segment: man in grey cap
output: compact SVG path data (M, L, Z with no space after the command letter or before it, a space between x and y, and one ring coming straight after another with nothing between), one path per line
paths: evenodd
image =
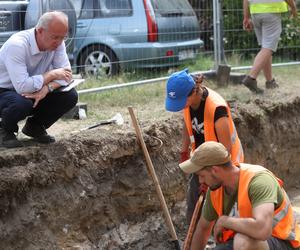
M283 182L268 170L262 166L240 163L238 167L234 166L231 161L231 157L224 145L220 143L212 141L208 141L200 145L194 152L190 159L180 164L180 168L186 173L194 173L198 175L201 182L209 186L201 216L194 233L191 248L193 250L205 249L207 242L212 230L217 244L216 250L225 249L286 250L289 249L299 249L300 243L300 229L295 220L290 202L282 186Z

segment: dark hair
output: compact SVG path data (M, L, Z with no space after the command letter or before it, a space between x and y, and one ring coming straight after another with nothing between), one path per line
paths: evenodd
M232 166L232 162L230 161L221 165L220 166L227 168Z
M189 91L188 97L190 97L193 93L195 89L195 88L194 86L190 92Z

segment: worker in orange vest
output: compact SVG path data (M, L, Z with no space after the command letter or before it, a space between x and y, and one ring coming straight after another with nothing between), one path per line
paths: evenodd
M275 176L272 172L261 166L241 163L237 167L232 163L230 154L223 144L216 142L210 141L202 144L196 149L190 159L180 164L180 168L186 173L196 173L199 177L200 181L209 187L206 197L201 216L193 236L191 247L192 250L196 250L205 249L206 244L212 230L217 244L215 250L222 249L241 249L245 250L249 249L262 250L283 250L300 249L300 229L295 219L290 201L285 191L282 186L283 182Z
M184 126L182 134L183 141L181 151L181 157L180 162L188 159L190 155L190 147L192 152L205 141L217 141L222 143L231 153L233 162L243 162L244 156L242 146L237 133L231 114L230 109L226 101L216 92L202 85L203 75L191 76L187 70L182 70L171 75L167 82L166 98L165 105L167 111L176 112L183 110L184 116ZM187 196L187 222L189 223L193 214L194 208L201 191L205 191L205 185L200 185L197 175L191 175L189 182L189 186Z

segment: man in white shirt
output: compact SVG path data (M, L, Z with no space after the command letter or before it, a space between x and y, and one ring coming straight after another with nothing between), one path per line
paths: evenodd
M10 37L0 49L0 115L1 119L0 132L1 142L2 146L9 148L18 147L22 146L21 142L17 140L15 133L18 132L18 122L27 118L26 124L21 131L26 135L32 137L37 141L41 143L50 143L55 141L55 138L47 133L46 129L56 122L61 116L76 105L78 98L77 92L73 89L67 92L53 91L63 86L68 85L72 78L71 66L67 56L64 40L68 32L68 17L62 12L54 11L43 14L40 18L35 28L19 32Z

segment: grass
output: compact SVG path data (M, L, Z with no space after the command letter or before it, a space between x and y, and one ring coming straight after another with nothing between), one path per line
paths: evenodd
M165 111L164 105L166 81L153 83L95 93L83 94L79 96L79 101L87 104L88 111L87 115L87 119L81 120L61 120L54 125L50 132L54 135L59 134L61 135L61 131L70 131L85 127L96 123L100 120L108 119L112 117L117 113L121 113L130 127L130 119L127 108L129 106L133 106L137 117L140 122L155 121L170 117L177 114ZM254 103L255 99L271 100L277 102L290 100L300 95L299 80L299 75L300 65L284 67L273 67L273 73L281 88L274 90L267 90L264 95L260 96L253 94L242 85L229 85L226 87L220 87L215 83L210 81L205 84L215 90L227 100L234 101L241 103ZM81 86L81 88L90 88L131 81L163 76L168 76L171 72L189 67L190 72L209 69L212 61L210 58L201 58L203 59L179 67L170 71L160 71L158 76L154 73L141 71L133 73L126 73L114 78L103 81L92 79L87 79L86 83ZM258 79L260 87L264 88L264 79L262 73Z

